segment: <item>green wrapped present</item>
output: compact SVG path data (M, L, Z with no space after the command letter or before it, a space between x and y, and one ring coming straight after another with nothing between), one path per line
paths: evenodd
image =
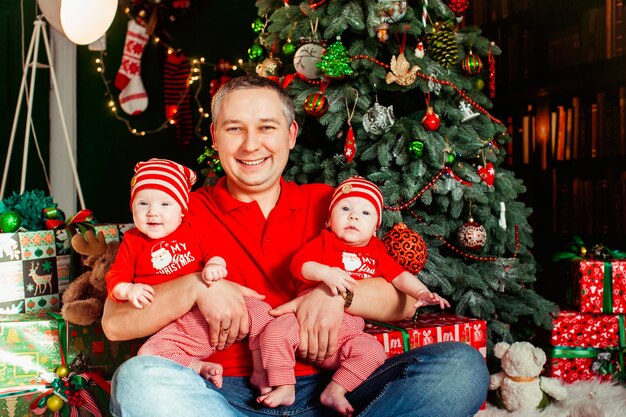
M105 335L99 322L89 326L79 326L65 323L58 314L51 312L47 314L38 314L0 315L0 393L5 389L40 384L44 374L52 372L64 362L70 364L81 352L86 359L86 370L97 374L106 379L111 378L116 368L123 362L136 354L145 339L140 339L122 342L110 342Z

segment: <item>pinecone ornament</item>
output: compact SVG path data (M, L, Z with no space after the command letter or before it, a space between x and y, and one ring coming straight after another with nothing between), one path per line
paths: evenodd
M426 47L431 57L442 66L445 68L449 68L458 63L458 46L456 42L454 29L446 22L438 22L434 24L432 32L426 35Z

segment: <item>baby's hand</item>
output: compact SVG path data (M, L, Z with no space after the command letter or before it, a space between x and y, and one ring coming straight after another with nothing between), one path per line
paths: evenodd
M331 267L328 273L324 276L323 282L328 286L334 296L343 293L347 291L352 291L353 287L356 283L356 280L347 273L341 269L336 267Z
M205 266L202 272L202 278L205 283L210 286L212 282L217 281L226 277L228 272L224 266L214 263L210 263Z
M418 308L422 306L439 304L441 309L451 306L447 300L435 293L426 290L421 292L416 296L417 301L414 305L415 308Z
M151 304L154 300L154 289L150 285L140 284L132 284L127 287L126 292L126 297L135 307L140 309Z

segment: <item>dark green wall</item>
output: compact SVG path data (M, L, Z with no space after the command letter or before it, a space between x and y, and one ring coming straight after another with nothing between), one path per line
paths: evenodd
M36 15L35 2L24 1L24 15L20 10L20 2L16 0L0 0L0 44L3 50L0 62L0 156L2 173L4 169L16 107L23 71L22 63L27 54L33 29L33 22ZM36 96L32 108L32 118L38 142L44 155L48 154L49 133L48 112L49 70L38 69L36 75L35 92ZM27 111L26 102L28 97L24 95L14 141L6 184L5 197L10 196L14 191L19 192L22 166L22 157L24 152L25 123ZM36 151L34 137L31 133L28 156L26 183L25 190L31 190L36 188L47 191L43 170ZM40 37L39 62L47 63L43 39ZM30 82L30 71L27 78ZM22 26L24 31L22 42Z
M192 144L184 147L177 144L174 127L155 134L142 137L133 136L124 124L114 118L107 105L104 86L96 69L95 59L99 54L88 50L85 45L78 48L78 87L77 91L78 123L78 171L87 207L93 211L100 222L127 222L132 220L129 210L129 184L136 161L157 157L173 159L199 171L200 167L195 160L205 147L200 139L195 138ZM216 1L192 0L193 11L184 16L180 16L175 23L166 25L173 39L167 43L176 48L180 48L188 57L204 57L207 63L215 63L222 57L232 62L239 58L245 58L255 36L250 27L257 11L253 1L247 0ZM143 114L135 117L126 116L135 128L148 130L157 127L165 120L162 95L161 57L156 46L151 41L146 48L142 60L142 79L149 97L149 107ZM119 67L128 19L120 10L107 34L106 74L115 93L112 81ZM205 65L203 69L204 79L202 104L208 111L209 101L209 80L215 75L212 65ZM208 136L208 124L204 124L204 129Z

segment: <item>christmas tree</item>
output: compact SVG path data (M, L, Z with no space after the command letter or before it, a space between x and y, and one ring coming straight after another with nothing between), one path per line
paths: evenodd
M452 301L454 313L487 319L490 345L502 340L528 340L541 328L550 329L554 305L533 290L537 265L532 253L532 230L527 220L532 210L517 199L526 188L504 164L506 144L512 141L503 122L491 114L495 85L495 57L502 51L482 35L479 29L462 23L468 0L425 0L409 6L406 1L342 0L295 1L257 0L258 14L264 25L250 51L251 69L267 77L267 67L279 69L271 74L292 96L301 132L285 176L300 183L323 182L334 185L351 176L360 174L381 186L387 206L379 234L395 258L433 290Z

